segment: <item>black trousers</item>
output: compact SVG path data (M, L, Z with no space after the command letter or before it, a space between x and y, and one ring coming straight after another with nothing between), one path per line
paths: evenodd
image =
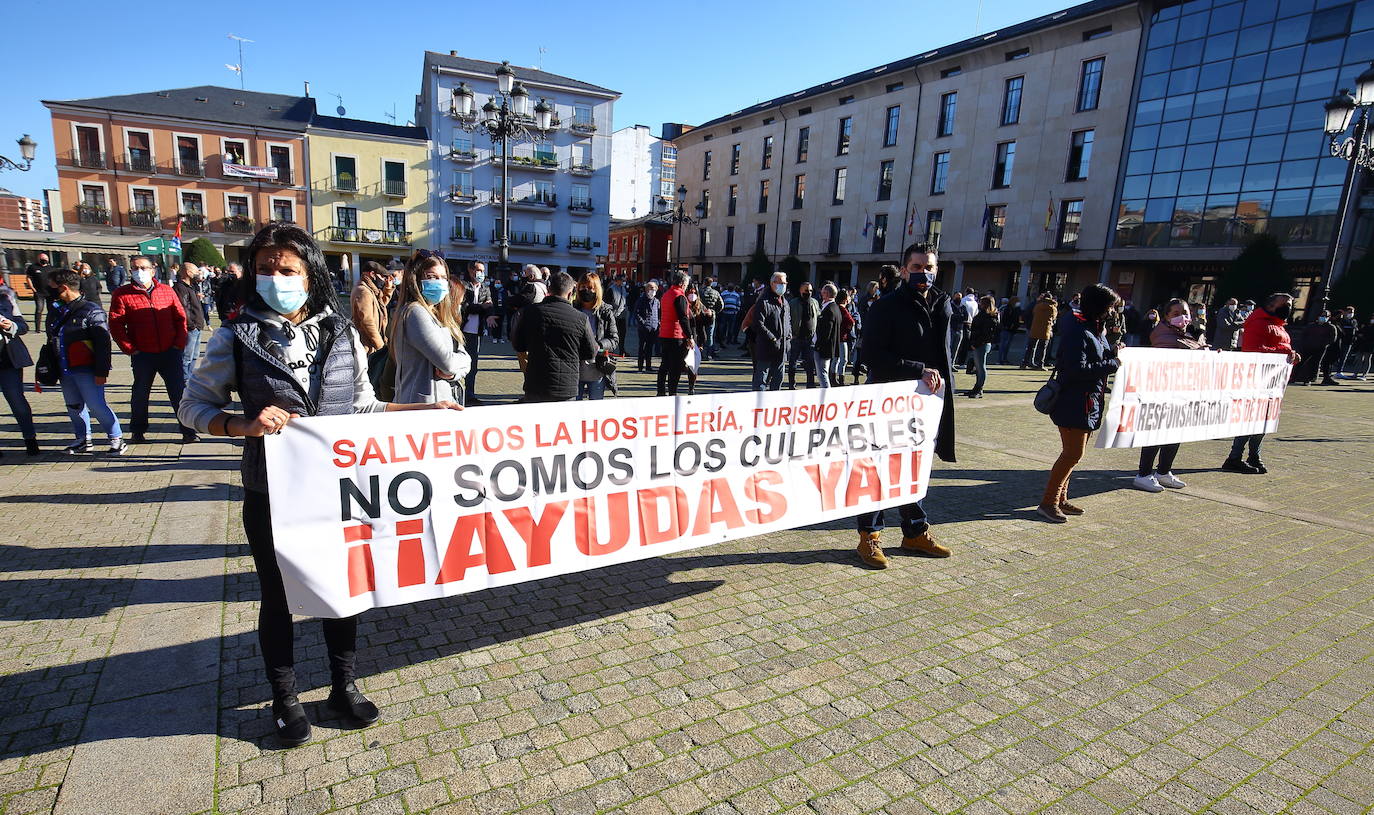
M658 370L657 387L657 395L677 395L681 377L685 369L686 339L666 338L660 338L661 350L661 362Z
M282 577L275 554L268 494L245 488L242 511L244 530L249 543L261 589L258 632L260 648L274 697L295 694L294 647L293 622L287 603ZM355 616L341 619L326 618L322 620L333 685L340 686L354 679L357 621Z
M642 368L653 368L653 360L657 339L654 331L650 330L640 330L637 332L638 338L638 365Z
M1171 472L1174 461L1180 447L1180 442L1165 445L1147 446L1141 449L1138 470L1138 476L1149 475L1152 471L1161 474Z

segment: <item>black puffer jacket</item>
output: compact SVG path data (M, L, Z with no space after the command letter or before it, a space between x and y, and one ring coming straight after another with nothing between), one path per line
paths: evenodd
M585 314L564 299L551 295L539 303L525 306L512 339L513 350L529 353L524 383L524 402L567 401L577 396L581 361L594 359L598 350Z
M1092 431L1101 427L1108 379L1119 367L1116 345L1108 343L1099 326L1090 325L1082 316L1070 313L1071 321L1061 321L1064 329L1061 335L1056 371L1062 389L1050 417L1056 426Z
M843 316L840 306L832 300L826 303L821 309L816 328L816 350L822 359L832 359L839 355L842 340L843 326Z
M870 369L870 382L888 382L920 379L928 367L939 372L945 384L942 414L936 444L936 454L942 461L955 462L955 432L952 401L949 397L949 383L953 382L951 369L950 326L954 310L949 295L932 286L928 291L928 298L921 296L913 285L902 283L870 306L865 322L861 356L863 363Z

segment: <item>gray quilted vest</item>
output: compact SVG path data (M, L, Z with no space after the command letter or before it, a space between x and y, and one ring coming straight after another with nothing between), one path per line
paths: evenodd
M321 333L316 359L322 360L318 377L313 381L309 392L302 387L287 365L278 347L262 331L261 326L253 317L241 316L232 322L235 337L234 352L238 394L246 418L252 421L266 406L274 406L304 416L351 414L355 393L356 356L348 330L349 322L335 313L321 319ZM260 492L269 491L263 438L246 438L241 466L244 488Z

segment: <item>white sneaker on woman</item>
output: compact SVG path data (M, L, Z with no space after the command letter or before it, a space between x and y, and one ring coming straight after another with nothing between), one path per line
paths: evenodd
M1172 474L1172 472L1157 474L1154 477L1157 483L1162 486L1173 489L1181 489L1186 487L1186 483Z
M1155 493L1162 492L1165 487L1162 487L1154 474L1147 474L1143 476L1138 476L1133 479L1133 486L1138 489L1148 492Z

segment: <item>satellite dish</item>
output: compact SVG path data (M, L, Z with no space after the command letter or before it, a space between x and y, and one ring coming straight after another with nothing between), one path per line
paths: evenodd
M341 105L336 108L336 112L338 116L343 117L346 115L346 109Z

